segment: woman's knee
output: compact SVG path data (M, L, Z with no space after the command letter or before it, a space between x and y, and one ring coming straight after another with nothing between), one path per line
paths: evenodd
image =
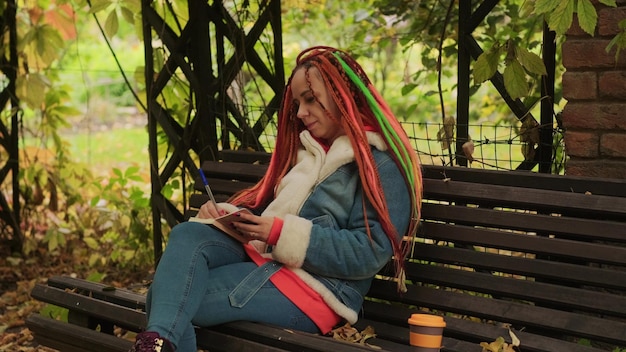
M204 239L208 236L211 229L207 225L196 223L187 222L183 222L174 226L170 232L169 237L169 243L175 243L181 241L188 243L196 239Z
M196 249L200 247L205 247L211 245L221 247L235 247L239 250L241 246L238 242L234 241L220 231L210 226L203 224L191 222L184 222L173 227L170 233L167 246L181 249L185 248L190 249Z

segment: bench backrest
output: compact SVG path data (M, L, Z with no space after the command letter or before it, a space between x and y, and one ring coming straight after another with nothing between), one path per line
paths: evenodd
M626 196L597 195L587 191L588 187L626 190L626 182L618 180L601 180L558 176L534 175L547 188L554 186L558 190L533 188L531 184L516 187L509 178L524 178L528 175L515 172L482 172L483 178L477 170L429 168L424 183L423 220L407 266L407 278L412 283L407 293L401 296L394 293L394 283L377 280L370 291L372 297L400 303L391 311L389 306L370 301L364 310L366 315L375 320L395 320L400 326L407 323L395 317L405 316L417 307L446 316L448 336L468 340L468 334L476 334L475 341L494 341L498 336L509 337L508 331L501 326L510 326L522 342L524 351L566 351L588 350L583 344L590 340L596 346L626 346ZM563 341L571 341L576 344L564 348ZM571 191L575 184L579 192Z

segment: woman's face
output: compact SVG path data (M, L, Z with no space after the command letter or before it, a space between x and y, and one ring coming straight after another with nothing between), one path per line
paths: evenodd
M345 134L341 126L337 121L339 120L339 111L337 106L328 93L323 83L320 72L314 66L308 69L304 68L299 68L294 74L291 81L291 92L294 100L293 101L297 111L296 117L301 120L305 127L314 137L322 139L331 144L338 137ZM336 119L334 120L328 117L328 113ZM322 106L326 107L326 112ZM308 81L307 78L307 70L308 72Z

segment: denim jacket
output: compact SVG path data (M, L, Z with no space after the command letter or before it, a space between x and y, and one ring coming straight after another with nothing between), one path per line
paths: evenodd
M393 253L391 244L378 221L376 213L368 202L366 217L363 212L364 194L352 148L346 135L337 138L326 153L322 146L305 130L300 136L304 148L298 153L298 162L283 179L277 188L275 200L263 211L263 215L282 217L284 224L280 236L270 253L266 254L296 273L300 278L321 295L327 304L339 315L351 323L355 323L364 298L376 273L389 261ZM367 132L391 217L399 237L404 234L409 224L410 212L410 192L398 167L386 151L386 147L381 137L375 133ZM371 239L369 239L366 224L369 224Z

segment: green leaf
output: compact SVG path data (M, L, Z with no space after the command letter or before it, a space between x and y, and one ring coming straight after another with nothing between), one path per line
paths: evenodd
M412 116L413 114L417 108L417 104L411 104L406 110L405 115L405 119L406 119L410 118L411 114Z
M89 13L92 14L99 12L106 9L107 8L112 4L112 1L108 0L95 0L91 1L91 8L89 9Z
M88 281L101 283L107 275L104 273L96 272L92 272L94 273L89 274L86 279Z
M560 3L549 16L549 20L548 21L550 29L554 30L558 35L564 35L566 31L570 28L573 21L574 8L575 0L564 0L560 2Z
M534 12L539 15L541 14L548 13L552 12L558 5L559 4L559 0L537 0L535 3L535 7Z
M113 11L111 11L107 17L104 28L106 33L109 38L114 36L118 32L119 26L119 22L117 13L114 9Z
M595 32L595 28L597 24L598 15L594 6L590 0L578 0L578 5L577 12L579 24L582 29L587 33L593 36Z
M484 82L492 77L496 73L498 66L500 58L500 54L499 47L497 48L494 46L489 50L481 54L476 61L473 69L474 81L478 84Z
M48 250L52 252L53 251L57 248L59 244L58 237L59 234L55 232L50 232L48 238Z
M40 108L45 99L45 93L49 84L45 76L35 73L31 74L18 76L16 82L16 93L22 102L32 108Z
M512 99L516 99L528 95L529 90L529 86L526 80L526 76L524 70L522 66L517 60L512 60L507 66L504 71L503 75L505 87Z
M626 48L626 32L621 32L612 39L609 43L606 48L606 52L609 53L613 47L614 45L616 48L615 60L618 61L619 57L620 51Z
M401 92L402 96L405 96L415 89L417 86L417 84L411 83L409 84L407 84L402 87Z
M516 50L516 57L524 68L529 72L540 75L546 75L547 73L545 66L542 59L536 54L531 52L525 48L517 46L515 52Z
M129 262L132 261L135 256L135 253L137 253L133 250L124 250L122 254L123 257L125 262Z
M354 18L355 22L359 22L367 20L370 16L370 15L369 11L362 9L358 9L354 14Z
M89 266L93 267L98 261L102 261L103 258L101 254L97 253L92 253L89 258L88 261Z
M121 7L121 10L122 16L128 23L133 24L134 24L135 20L135 13L128 8L126 7Z
M58 30L46 24L44 25L34 27L28 37L29 41L24 51L32 50L32 54L40 61L38 65L46 66L50 65L53 61L57 59L60 51L64 48L65 43Z
M125 0L119 4L123 5L122 6L122 8L126 8L133 13L138 14L141 12L141 0Z
M127 168L124 174L126 176L124 177L129 177L138 173L140 169L138 166L131 166Z
M175 190L170 186L172 185L166 185L161 189L161 193L166 199L170 199L174 193Z
M96 239L95 239L92 237L86 237L82 239L88 247L92 249L97 249L99 248L99 244Z

